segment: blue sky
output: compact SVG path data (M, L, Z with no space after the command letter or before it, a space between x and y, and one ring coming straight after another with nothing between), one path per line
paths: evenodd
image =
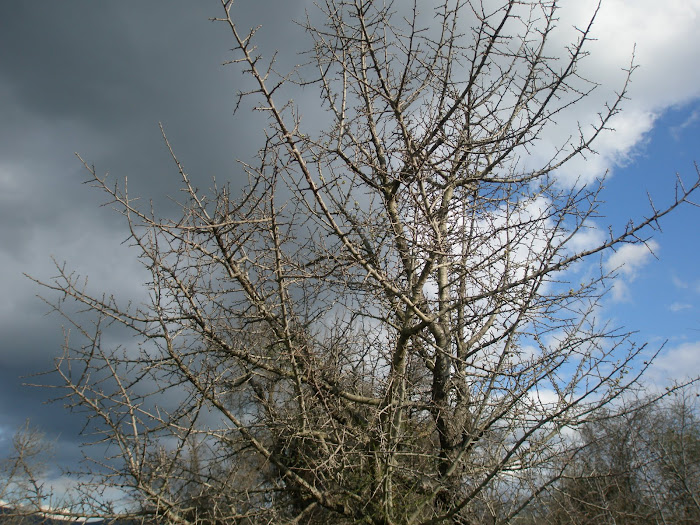
M76 461L80 419L67 414L60 404L43 404L54 392L23 387L27 375L49 369L62 344L61 319L45 316L48 308L35 297L40 290L22 275L23 271L44 279L52 276L51 255L89 277L95 287L137 299L143 292L140 266L122 242L127 234L118 218L100 206L104 198L81 183L87 176L73 153L79 152L102 173L109 171L116 180L128 176L133 193L167 204L166 195L177 195L178 182L160 135L157 122L163 122L181 159L203 188L208 186L212 176L225 177L233 172L234 159L258 150L261 122L248 116L232 119L240 76L223 66L232 46L224 29L207 21L221 9L217 2L170 0L103 2L70 0L0 3L0 267L0 334L0 456L6 451L11 433L29 417L56 440L61 462ZM648 214L647 190L661 207L672 199L676 173L689 180L695 178L694 160L700 161L700 0L603 0L583 74L601 84L594 94L543 135L543 158L550 140L575 128L577 121L588 122L619 87L634 49L638 66L623 113L615 121L616 132L603 135L596 146L601 155L571 164L564 176L582 176L589 180L609 170L603 217L595 222L604 233L609 223L620 229L629 220ZM672 377L700 374L700 210L687 205L662 222L663 232L656 235L658 261L642 250L621 254L618 262L628 262L620 272L623 285L606 298L603 316L638 333L637 339L657 346L668 339L666 351L650 380L660 384ZM240 4L244 20L262 24L263 51L281 48L280 65L297 62L296 50L305 48L300 30L289 19L299 17L311 0L272 0ZM595 8L595 0L562 1L561 29L552 45L562 45Z
M661 376L697 375L700 371L700 275L698 271L698 259L700 255L700 220L697 207L683 206L660 222L662 232L654 232L653 239L657 244L656 257L640 252L639 264L631 274L622 269L620 278L626 285L626 293L620 298L614 292L605 300L606 310L611 318L630 329L638 331L637 340L649 342L652 349L667 340L667 352L677 357L670 362L665 360ZM700 104L693 102L666 110L656 121L654 126L630 154L630 158L624 165L615 168L606 184L606 203L601 210L605 217L597 221L599 225L613 224L624 225L627 219L642 217L650 211L648 193L659 207L673 200L676 175L691 181L695 174L694 158L698 158L698 146L700 142ZM686 350L681 357L677 351L681 346Z
M613 291L605 300L605 311L612 321L638 332L636 340L648 342L651 350L665 342L664 355L649 378L651 382L663 383L670 379L680 379L700 373L700 277L697 260L700 256L700 220L697 207L683 206L660 222L661 231L653 233L653 239L657 246L654 257L642 251L637 252L638 258L628 263L633 269L627 273L622 268L620 278L626 288L619 298ZM698 158L700 139L700 104L696 101L681 106L670 108L658 117L653 127L630 153L630 159L621 166L615 167L606 184L606 202L601 211L606 216L598 221L599 225L615 224L624 226L626 219L642 217L650 210L648 194L659 207L673 200L676 175L691 181L695 174L694 159Z

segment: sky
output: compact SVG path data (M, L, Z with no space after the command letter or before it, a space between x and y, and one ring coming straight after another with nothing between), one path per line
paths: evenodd
M242 183L235 159L250 159L259 148L263 121L245 106L233 117L237 91L243 86L239 71L222 63L232 58L230 38L224 25L208 21L222 10L217 1L164 0L105 2L90 0L0 2L0 289L0 457L7 452L12 433L28 418L54 441L58 463L70 464L78 459L80 417L64 411L62 402L45 403L60 393L55 390L22 386L52 380L32 375L49 369L61 350L63 322L37 296L42 290L23 274L46 280L56 273L51 259L89 277L90 287L128 298L143 297L145 275L127 244L123 221L104 204L104 196L83 182L89 177L75 153L116 181L128 177L130 194L152 199L165 210L170 205L167 196L178 196L179 181L160 134L159 122L197 186L207 188L213 179ZM631 217L637 221L650 211L648 194L659 207L673 199L676 176L694 179L694 161L700 161L700 0L603 0L583 73L601 85L597 91L542 138L544 156L548 139L575 130L577 120L589 119L618 88L634 51L637 68L622 115L615 121L616 132L604 135L596 146L599 155L572 164L562 176L592 178L608 173L603 211L585 243L606 234L609 224L621 229ZM650 384L663 384L674 378L700 374L700 276L697 271L700 248L700 209L685 207L661 222L662 230L648 243L655 253L629 246L604 259L606 269L620 268L618 281L605 299L601 315L636 332L636 339L664 349L649 377ZM290 20L301 18L310 0L239 0L240 26L263 24L258 37L262 53L280 49L281 66L295 63L306 44L302 30ZM561 15L561 46L573 25L580 25L596 6L591 0L564 0ZM314 93L300 93L300 104L314 104Z

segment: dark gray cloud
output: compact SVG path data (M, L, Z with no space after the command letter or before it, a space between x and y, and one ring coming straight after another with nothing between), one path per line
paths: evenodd
M162 140L157 123L162 122L177 153L198 186L209 187L212 177L237 184L245 180L235 158L250 159L256 154L264 117L243 111L233 119L237 91L246 85L239 70L221 63L233 58L231 37L225 24L211 22L208 18L221 15L220 2L171 0L103 2L72 0L68 2L3 2L0 6L0 268L0 334L0 457L6 453L9 433L29 418L52 438L59 436L56 458L65 464L75 460L81 419L64 411L61 402L46 406L45 401L61 393L55 390L22 387L22 383L56 381L50 377L35 378L30 375L50 368L62 344L61 318L45 315L50 308L34 296L42 290L22 275L23 271L45 280L56 274L50 256L89 276L92 289L114 291L126 299L144 294L139 284L146 278L129 248L121 244L127 234L120 217L99 206L106 200L98 192L80 183L88 177L73 152L117 180L129 177L130 193L152 198L167 213L170 208L165 195L177 196L180 180ZM263 22L260 37L265 51L278 47L285 51L279 66L283 68L299 60L295 53L303 47L302 31L289 20L303 16L303 0L240 3L241 27Z
M121 0L117 2L37 0L0 3L0 291L0 457L6 451L7 435L29 417L51 437L58 437L58 460L70 464L75 458L81 419L64 411L61 403L44 405L57 391L21 387L35 380L24 376L50 368L62 344L61 318L45 315L49 308L34 297L40 291L22 272L47 280L55 273L50 256L89 276L92 289L114 292L125 299L142 296L145 273L123 242L127 233L120 218L101 206L105 197L80 182L88 178L73 152L117 180L129 177L130 193L153 199L167 213L171 208L165 195L178 196L179 179L161 139L157 123L162 122L178 155L198 187L208 187L212 177L238 185L245 179L234 159L251 160L261 142L264 115L250 113L248 104L233 118L237 92L248 84L237 68L221 64L233 58L231 37L225 24L208 21L222 12L217 0ZM660 109L698 96L697 68L687 67L697 47L686 43L699 35L696 19L682 15L682 8L645 0L624 4L629 16L603 8L598 45L605 47L588 62L597 80L614 90L620 84L610 81L627 62L630 47L617 41L625 35L642 41L649 34L648 54L639 47L640 77L635 83L640 102L619 125L616 140L606 140L596 171L609 167L616 153L628 151L651 126ZM308 45L300 28L289 21L302 19L312 0L238 0L237 16L242 28L263 23L257 41L264 56L279 48L278 68L282 71L305 59L297 54ZM307 112L302 117L315 128L321 123L315 90L295 90L294 95ZM595 7L596 1L581 0L562 10L577 21ZM599 100L590 105L583 104L573 119L597 114ZM635 36L639 20L666 29ZM566 122L553 129L557 144ZM625 49L623 58L611 57L612 49Z

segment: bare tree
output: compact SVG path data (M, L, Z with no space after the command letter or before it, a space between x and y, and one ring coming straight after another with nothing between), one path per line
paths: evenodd
M18 430L12 439L12 444L8 455L0 461L0 515L4 523L20 523L24 520L41 513L47 504L51 503L51 490L47 487L45 478L49 467L52 450L52 444L46 440L41 432L26 422L24 426Z
M595 523L666 524L697 523L700 518L700 426L695 395L686 390L662 401L646 398L634 402L626 413L609 417L603 412L600 418L585 425L579 434L582 446L565 468L565 475L553 486L548 498L543 498L536 523Z
M648 425L640 429L643 443L652 453L652 461L641 470L641 476L648 492L653 495L655 504L664 523L693 523L700 520L700 417L696 398L697 394L686 394L678 395L674 401L652 415Z
M127 220L131 240L150 275L148 303L126 307L112 297L91 295L78 277L58 264L58 277L42 285L61 294L52 304L76 325L57 364L71 405L88 413L87 431L114 453L96 460L102 473L95 483L126 488L140 503L133 514L174 523L505 523L527 513L528 507L562 475L561 461L576 445L563 430L576 428L635 386L648 365L634 361L643 350L624 333L599 322L595 311L611 277L601 271L582 282L569 270L625 243L645 243L662 217L686 201L700 183L677 184L675 200L639 221L611 231L604 243L578 252L571 241L597 214L601 184L567 184L555 175L570 160L594 153L593 144L620 110L630 76L589 127L583 123L562 141L550 159L533 168L530 152L545 131L596 87L578 74L595 16L579 27L576 39L564 49L552 49L558 6L556 1L444 1L427 8L366 0L325 0L303 27L311 40L308 64L284 74L255 50L256 31L237 27L232 1L222 1L223 15L216 19L229 27L237 53L232 61L253 83L245 93L269 119L257 161L239 164L251 181L240 195L225 184L206 193L196 190L166 139L186 193L181 216L172 220L140 208L124 187L114 186L86 164L95 182ZM305 129L300 110L284 94L299 87L319 92L326 128ZM131 330L139 342L115 348L102 341L104 328L115 323ZM95 315L91 324L71 315L71 301Z

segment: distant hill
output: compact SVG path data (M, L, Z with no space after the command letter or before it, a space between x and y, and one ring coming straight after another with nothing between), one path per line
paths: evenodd
M49 516L44 514L38 513L27 515L21 515L14 509L6 506L0 505L0 525L135 525L136 522L129 520L116 520L90 519L89 521L79 520L64 519L54 516Z
M40 514L20 515L15 509L5 506L0 506L0 525L84 525L84 522L80 522L66 519L58 519Z

